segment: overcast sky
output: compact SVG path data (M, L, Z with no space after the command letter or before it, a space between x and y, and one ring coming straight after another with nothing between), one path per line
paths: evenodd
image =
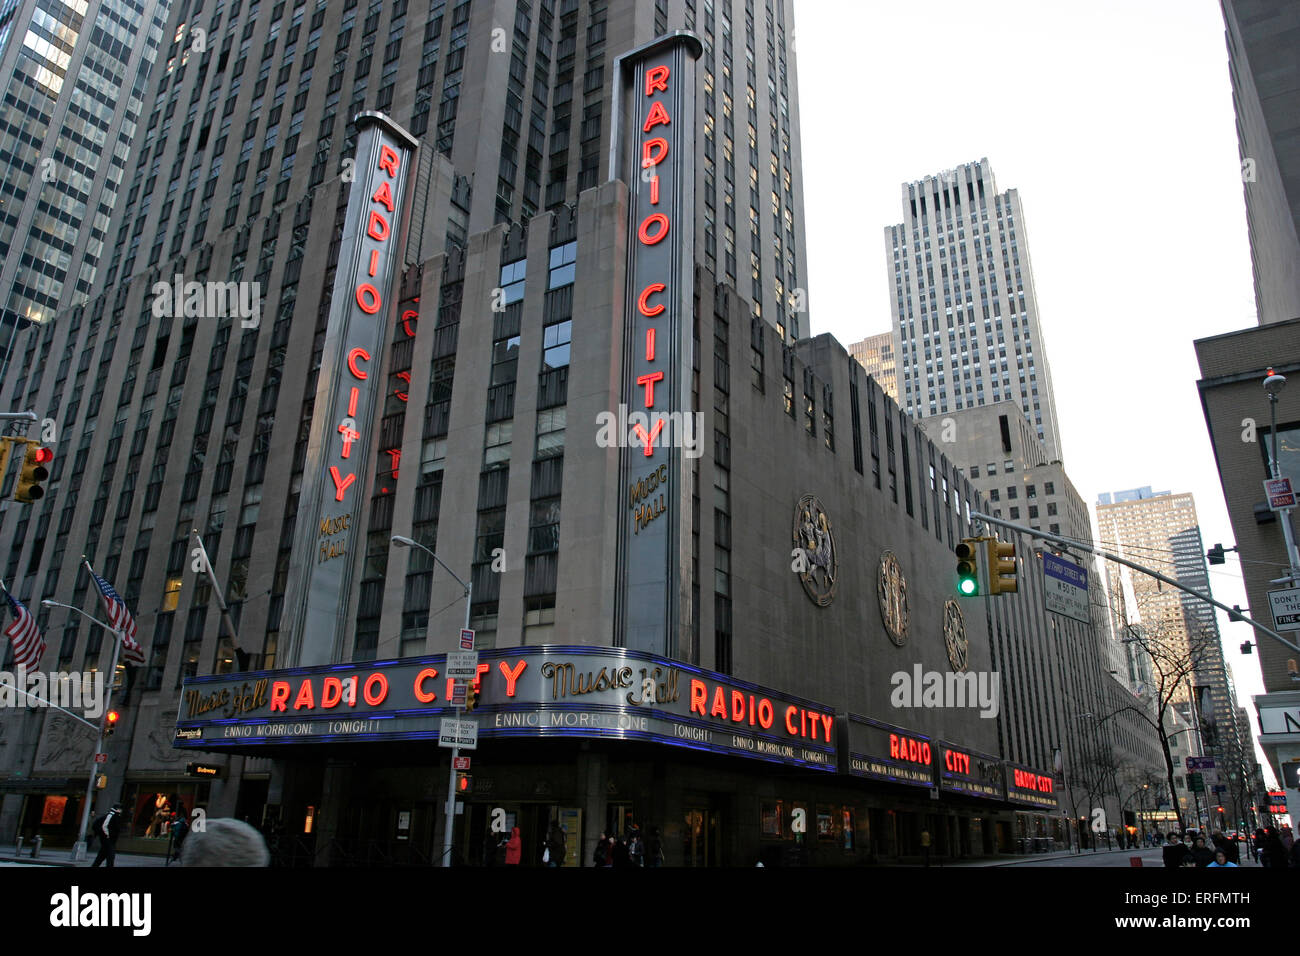
M1047 359L1051 365L1065 468L1090 509L1101 492L1144 486L1194 494L1206 545L1233 540L1196 387L1199 376L1192 340L1257 324L1222 12L1216 0L1092 0L1087 5L1018 0L866 0L795 0L795 37L801 122L812 333L830 332L845 345L891 327L884 227L902 222L900 184L986 156L1001 189L1020 192ZM1240 702L1255 719L1251 696L1264 692L1256 659L1237 650L1254 632L1218 615ZM1246 604L1235 555L1210 572L1216 598L1228 604ZM1269 408L1261 387L1259 416L1266 422Z

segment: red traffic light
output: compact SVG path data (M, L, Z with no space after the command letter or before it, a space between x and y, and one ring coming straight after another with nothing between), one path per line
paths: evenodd
M120 713L116 710L109 710L105 716L107 725L112 726L116 725L120 718Z
M48 448L39 447L34 450L33 457L35 462L39 464L44 464L52 460L53 456L53 450Z

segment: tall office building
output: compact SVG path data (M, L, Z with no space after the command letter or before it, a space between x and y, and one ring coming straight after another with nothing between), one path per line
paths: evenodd
M876 380L887 395L896 402L898 401L897 366L892 333L887 332L871 336L848 346L849 353Z
M1216 737L1238 740L1237 700L1222 650L1214 607L1147 575L1133 574L1125 584L1118 564L1106 562L1113 590L1129 595L1137 607L1127 609L1126 621L1140 622L1124 632L1140 636L1144 630L1175 657L1195 662L1195 669L1180 685L1172 698L1186 718L1195 714L1201 721L1203 743L1207 754L1223 750ZM1150 486L1100 495L1096 510L1098 533L1103 546L1203 593L1211 591L1208 569L1193 496L1152 491ZM1200 700L1193 700L1193 688L1209 688ZM1135 674L1160 669L1134 664ZM1140 644L1131 644L1130 654L1142 654Z
M8 78L0 112L0 283L0 374L5 370L15 328L49 320L58 311L88 301L109 241L109 222L131 159L131 149L143 111L149 75L159 50L171 0L146 0L63 2L56 0L10 0L0 5L0 77Z
M1295 52L1300 39L1300 6L1275 0L1221 0L1229 55L1229 67L1237 125L1258 318L1261 325L1300 317L1300 151L1294 146L1296 118L1300 113L1300 67Z
M1060 441L1050 373L1031 268L1024 213L1019 195L1014 189L999 193L987 158L902 185L903 222L885 229L887 266L892 280L891 309L903 408L914 417L925 418L1004 400L1014 401L1034 427L1049 461L1061 460Z
M1270 423L1270 403L1260 386L1271 369L1291 379L1277 397L1276 410L1280 473L1300 487L1300 386L1300 161L1294 119L1300 112L1300 74L1294 54L1300 31L1300 11L1292 4L1260 0L1221 0L1242 168L1258 326L1200 339L1195 344L1202 377L1198 387L1239 555L1252 617L1268 626L1273 620L1268 592L1279 590L1279 572L1300 565L1300 556L1286 544L1282 523L1289 522L1296 540L1296 510L1272 512L1260 485L1271 473L1273 429ZM1257 632L1256 656L1267 694L1255 697L1261 744L1277 780L1284 780L1283 767L1300 757L1300 734L1293 733L1299 700L1289 668L1295 648ZM1243 440L1243 430L1251 421L1259 426L1253 440ZM1300 800L1300 788L1289 787L1292 800Z

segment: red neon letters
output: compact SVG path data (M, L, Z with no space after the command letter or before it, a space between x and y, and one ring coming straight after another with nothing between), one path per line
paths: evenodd
M692 678L689 689L689 710L702 716L719 718L735 724L745 724L770 729L774 724L774 705L770 699L719 685L714 686L711 694L709 686L705 681ZM785 707L783 726L789 736L831 742L833 716L794 705Z
M890 757L915 763L929 765L931 761L931 749L928 742L920 741L899 735L890 734Z
M668 158L671 147L668 138L658 135L644 139L641 150L642 181L648 183L649 202L653 207L660 204L660 178L655 169ZM637 236L641 246L655 246L669 235L671 222L667 213L656 211L646 216L638 226ZM637 298L637 310L645 319L652 319L666 312L666 307L662 302L650 303L650 297L667 292L664 282L651 282L644 287ZM645 75L645 97L652 97L656 92L667 93L671 72L667 64L648 68ZM664 420L660 417L648 430L639 424L633 426L633 433L643 444L645 458L653 455L654 442L662 430ZM649 133L657 126L670 127L671 120L663 101L655 101L651 105L643 126L643 133ZM657 370L636 376L637 385L644 388L645 408L654 409L654 384L665 380L665 372ZM649 327L646 331L644 358L648 362L655 362L655 328Z

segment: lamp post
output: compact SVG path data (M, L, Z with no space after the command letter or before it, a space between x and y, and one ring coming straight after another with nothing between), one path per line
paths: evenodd
M74 845L71 858L78 863L86 858L86 839L95 780L99 770L100 763L98 759L103 752L104 734L104 726L110 707L122 636L121 632L93 616L73 606L50 600L42 600L41 605L48 607L60 607L77 613L114 635L114 647L110 678L106 683L105 698L97 729L98 734L87 783L86 794L83 803L78 840Z
M445 810L444 841L442 864L444 868L451 866L451 853L454 822L456 773L455 768L456 759L459 755L459 748L453 746L449 763L448 795ZM466 601L464 627L469 630L471 619L472 585L463 580L450 569L432 550L409 537L394 534L390 540L400 546L417 548L429 555L437 564L441 566L463 587ZM456 710L458 719L462 709L457 705Z
M1262 384L1269 397L1270 411L1271 454L1270 459L1270 478L1277 479L1282 477L1279 456L1278 434L1276 420L1278 395L1287 382L1285 376L1278 374L1270 367ZM1286 550L1289 583L1294 587L1300 580L1300 557L1297 553L1296 544L1291 524L1291 508L1286 508L1279 511Z

